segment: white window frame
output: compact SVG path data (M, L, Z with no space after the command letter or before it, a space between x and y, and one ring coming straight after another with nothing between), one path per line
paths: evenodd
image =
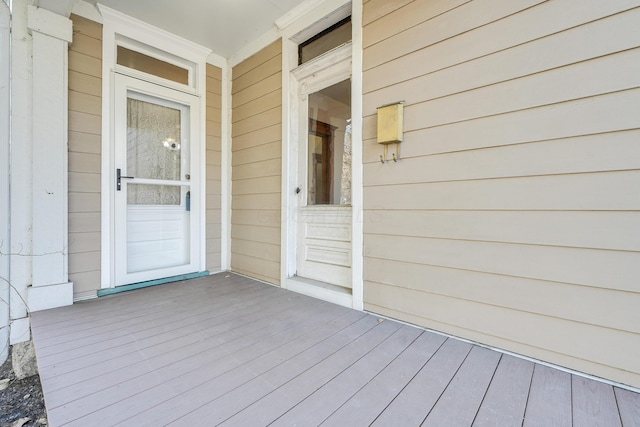
M206 59L211 54L211 50L99 4L98 8L103 18L102 73L102 146L101 201L102 205L101 218L101 289L115 287L115 229L114 200L115 194L114 139L114 73L125 74L136 78L191 94L199 97L200 121L197 125L199 144L191 157L198 160L197 164L192 163L191 167L200 169L200 184L197 196L203 201L200 205L199 228L202 236L206 231L206 216L204 200L206 196L206 126L204 113L206 109ZM189 71L189 84L185 85L125 67L117 64L117 45L122 46L166 62L185 68ZM206 239L202 238L199 243L199 271L206 269Z

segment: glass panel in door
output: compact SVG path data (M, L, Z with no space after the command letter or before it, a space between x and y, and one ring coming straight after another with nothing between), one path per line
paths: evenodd
M308 100L308 156L307 163L308 205L351 205L351 128L350 124L351 110L351 80L345 80L309 95Z
M133 94L127 97L126 175L132 177L126 186L126 231L127 273L132 273L189 264L190 219L189 215L190 193L188 183L181 182L181 177L187 176L188 145L185 133L188 128L183 122L187 117L185 108L181 106L163 105L147 97L143 97Z

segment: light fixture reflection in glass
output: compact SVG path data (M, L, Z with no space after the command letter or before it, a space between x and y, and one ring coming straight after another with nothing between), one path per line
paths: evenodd
M167 138L162 142L164 146L165 147L170 150L175 151L181 150L180 149L180 144L173 138Z

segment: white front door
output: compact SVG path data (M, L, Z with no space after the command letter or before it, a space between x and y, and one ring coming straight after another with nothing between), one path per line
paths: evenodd
M297 226L297 246L296 275L301 278L335 286L350 295L352 284L352 238L351 177L351 93L350 64L349 60L334 62L328 60L324 72L318 72L317 63L309 65L316 68L309 76L300 79L299 90L299 148L298 170L299 190ZM297 70L298 75L305 70Z
M114 264L116 286L168 277L199 271L199 199L197 168L192 168L192 153L196 148L197 140L198 98L192 95L122 75L115 74L115 133L114 156L115 169L114 196L115 237Z

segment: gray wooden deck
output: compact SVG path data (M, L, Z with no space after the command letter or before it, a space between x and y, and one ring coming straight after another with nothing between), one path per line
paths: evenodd
M640 395L444 336L292 293L232 274L219 275L129 292L67 307L32 314L33 333L50 424L80 426L142 425L209 426L217 425L254 426L271 425L332 426L388 425L403 426L640 426Z

